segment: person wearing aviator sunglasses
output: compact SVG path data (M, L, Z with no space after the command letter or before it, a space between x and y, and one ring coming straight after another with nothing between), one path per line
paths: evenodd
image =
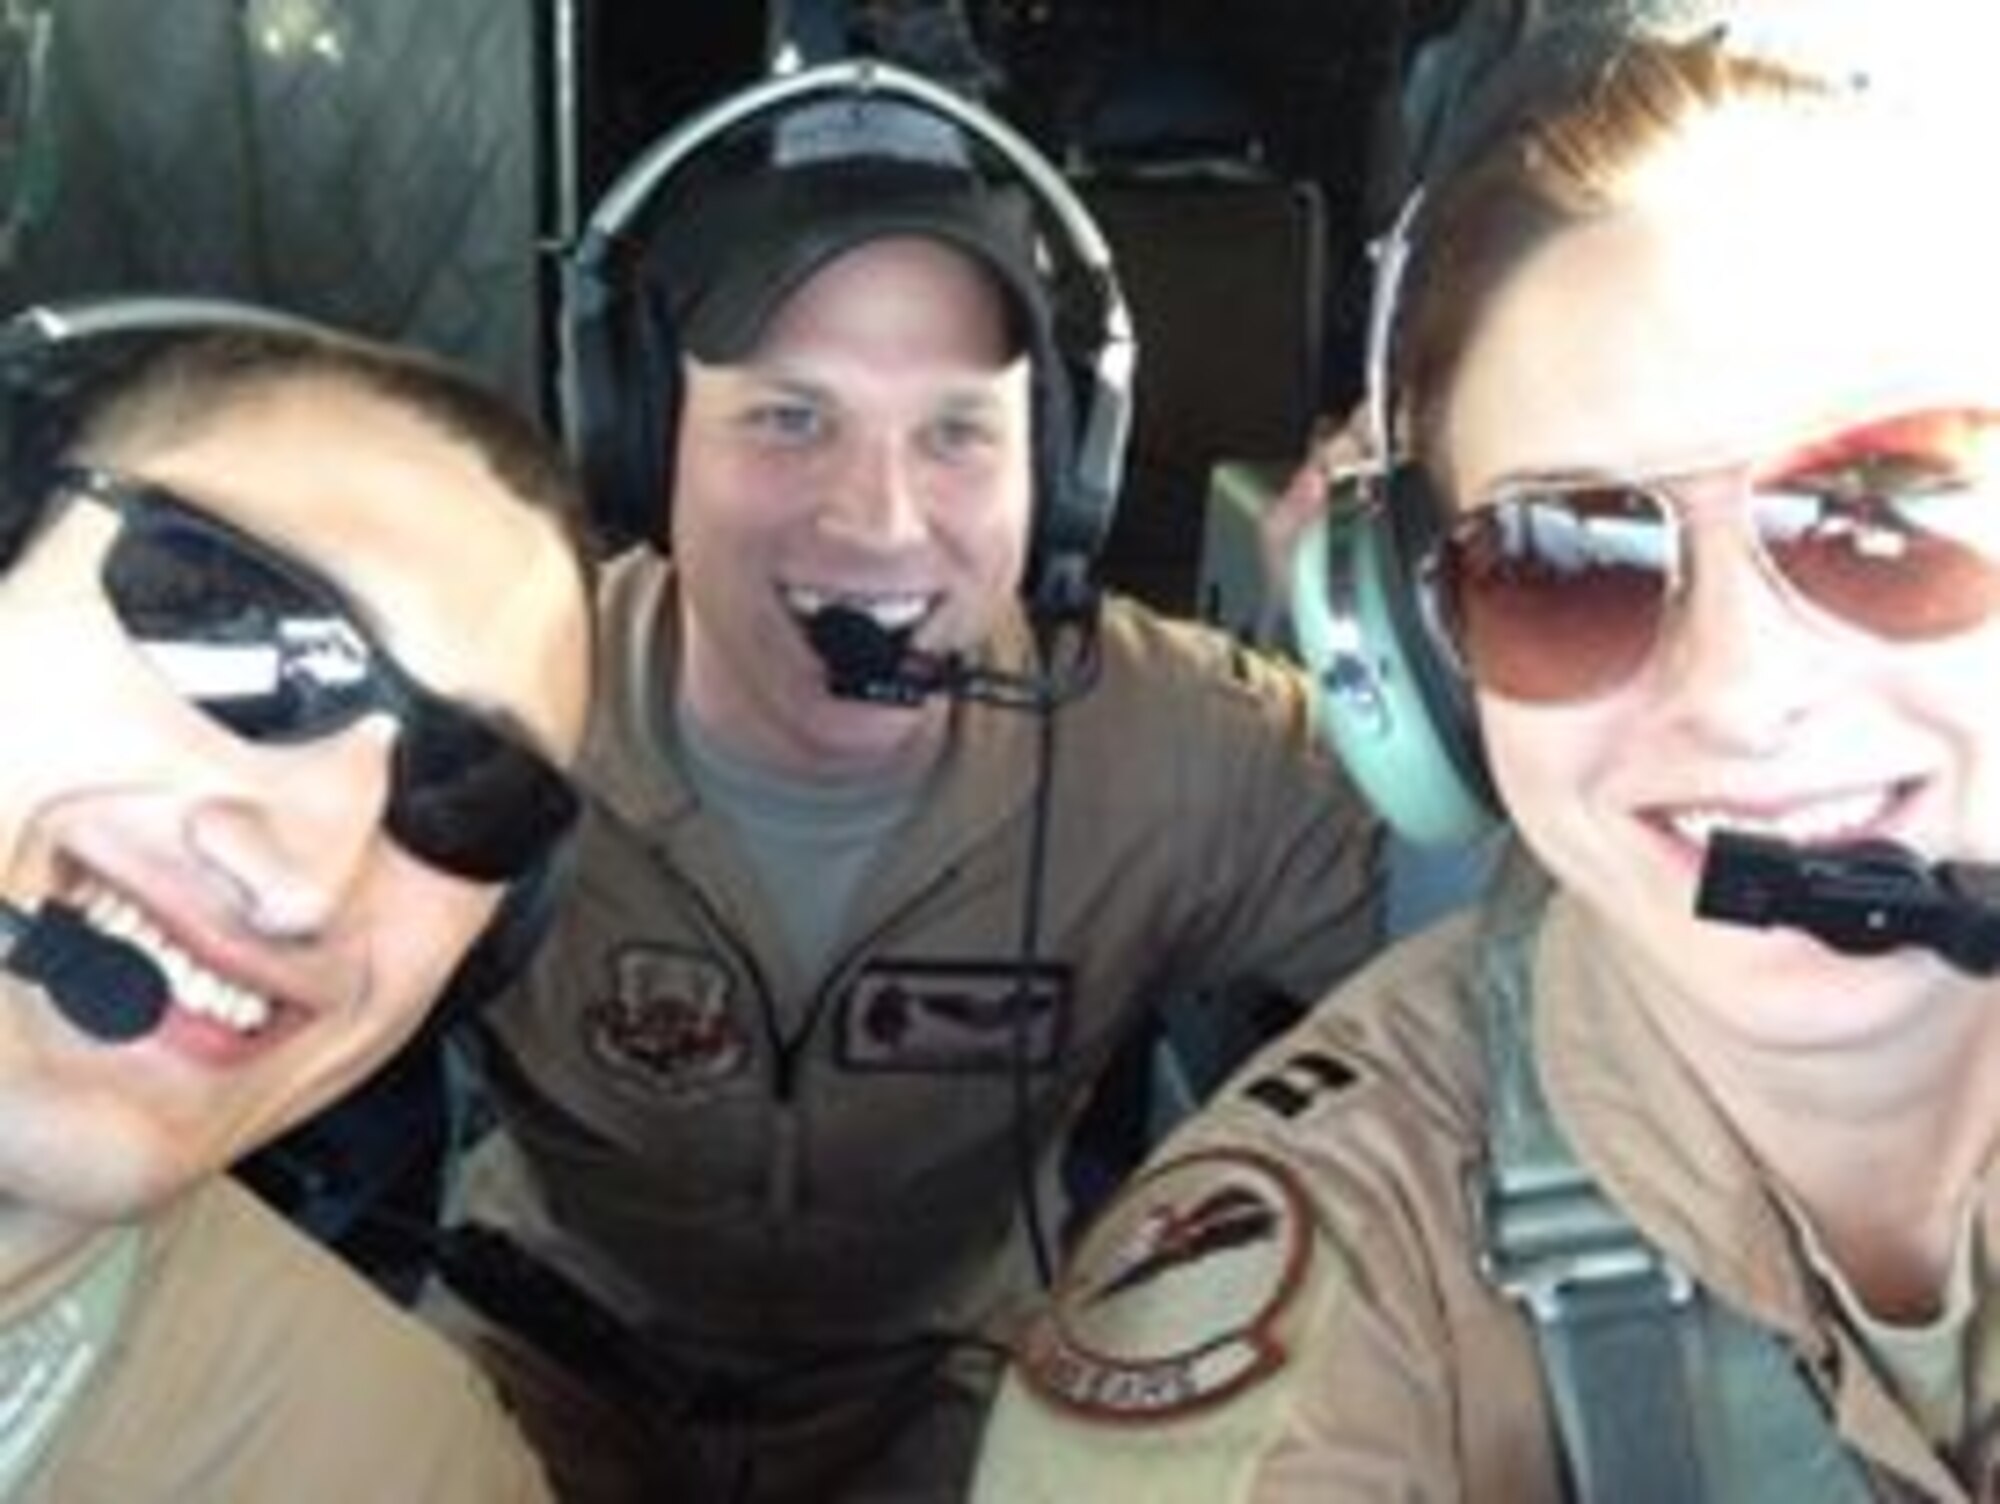
M463 374L427 358L309 328L204 328L86 335L20 356L8 375L8 469L0 509L0 676L14 707L0 764L0 883L24 914L62 905L104 941L140 955L164 982L164 1008L137 1037L105 1037L19 973L0 976L0 1493L17 1500L271 1499L539 1500L549 1496L540 1466L472 1364L220 1172L344 1095L410 1040L465 954L554 857L576 813L565 769L581 741L589 667L584 574L565 527L574 497L565 464L526 418Z
M1708 843L1723 827L1799 848L1890 841L1935 861L1994 863L2000 845L2000 309L1990 292L2000 235L1976 192L1994 134L1990 82L1967 89L1952 67L1994 55L1980 7L1740 4L1601 7L1614 24L1557 23L1510 54L1471 101L1391 251L1405 252L1375 376L1389 440L1413 465L1377 498L1408 522L1410 613L1458 691L1512 844L1479 905L1400 945L1247 1066L1086 1236L995 1413L975 1498L1017 1504L1084 1497L1270 1504L1304 1499L1993 1499L2000 1488L2000 987L1915 947L1849 955L1797 930L1730 928L1696 916Z

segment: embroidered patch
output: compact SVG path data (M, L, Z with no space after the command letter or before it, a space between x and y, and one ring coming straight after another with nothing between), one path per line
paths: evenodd
M743 1071L750 1057L748 1038L729 1006L730 980L725 968L708 956L671 947L634 945L620 948L611 961L613 992L586 1005L581 1022L587 1047L594 1058L621 1077L672 1095L690 1094Z
M839 1005L838 1060L846 1068L864 1071L939 1072L1004 1072L1013 1070L1017 1055L1030 1070L1047 1070L1059 1056L1069 1027L1069 969L1052 963L1040 964L1025 979L1019 965L884 960L869 965L847 990Z
M1144 1421L1176 1418L1216 1405L1283 1367L1288 1355L1275 1329L1299 1287L1310 1251L1307 1202L1290 1172L1278 1162L1247 1151L1213 1150L1168 1162L1138 1179L1086 1235L1045 1316L1032 1329L1020 1358L1024 1378L1036 1392L1055 1405L1103 1420Z

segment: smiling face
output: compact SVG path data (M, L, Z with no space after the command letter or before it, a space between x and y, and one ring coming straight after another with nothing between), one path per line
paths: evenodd
M358 1082L414 1031L458 959L491 916L503 890L427 866L383 831L398 721L373 712L323 737L279 743L245 741L189 702L114 617L99 572L124 523L113 509L70 500L0 580L0 676L20 709L0 767L0 871L8 897L28 908L57 896L154 954L174 994L162 1027L140 1041L108 1047L79 1035L32 985L0 972L0 1195L56 1215L97 1220L150 1206L270 1139ZM553 523L510 493L469 443L374 392L321 376L291 376L259 392L225 399L193 427L92 455L93 461L162 487L336 585L371 633L425 689L499 715L556 762L568 762L582 734L587 622L578 570Z
M1868 1039L1920 1018L1939 992L1973 989L1916 951L1858 963L1795 933L1727 929L1692 917L1704 831L1718 822L1810 842L1883 835L1937 857L2000 859L2000 732L1984 693L2000 676L2000 621L1920 644L1887 642L1802 604L1755 551L1744 487L1751 469L1883 418L1940 408L2000 409L2000 326L1987 291L1996 238L1951 184L1910 185L1923 162L1892 139L1847 140L1812 122L1751 110L1707 120L1687 142L1665 148L1625 208L1557 234L1504 281L1471 332L1442 411L1441 454L1455 508L1548 478L1666 476L1689 577L1652 652L1610 689L1577 703L1533 704L1480 690L1479 719L1495 779L1517 828L1558 879L1596 913L1612 943L1658 981L1683 1027L1799 1047Z
M1013 350L998 287L975 262L935 241L895 238L868 242L821 269L783 306L747 363L722 368L689 363L678 437L672 526L685 606L683 682L687 704L710 735L768 767L808 775L875 769L934 744L947 710L943 700L899 710L834 699L800 622L830 601L858 607L889 628L913 627L912 646L927 652L970 649L984 640L1014 595L1024 563L1032 490L1028 361Z

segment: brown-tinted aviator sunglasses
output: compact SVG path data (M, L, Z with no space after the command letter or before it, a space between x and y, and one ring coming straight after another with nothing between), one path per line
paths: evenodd
M1562 478L1502 487L1452 521L1424 572L1442 624L1464 672L1477 684L1508 699L1545 704L1579 702L1606 694L1629 680L1651 656L1691 575L1685 528L1672 497L1678 483L1705 476L1742 476L1744 519L1767 575L1789 596L1834 620L1887 641L1920 642L1965 632L2000 612L2000 409L1949 407L1902 414L1853 426L1773 459L1638 478Z

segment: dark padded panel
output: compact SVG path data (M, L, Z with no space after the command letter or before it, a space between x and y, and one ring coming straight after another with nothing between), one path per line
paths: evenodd
M1192 611L1196 604L1204 503L1211 466L1226 458L1277 458L1299 453L1319 404L1328 274L1324 197L1313 183L1215 178L1134 179L1085 182L1080 191L1112 246L1136 324L1140 351L1133 440L1123 498L1101 567L1105 581L1171 611Z

